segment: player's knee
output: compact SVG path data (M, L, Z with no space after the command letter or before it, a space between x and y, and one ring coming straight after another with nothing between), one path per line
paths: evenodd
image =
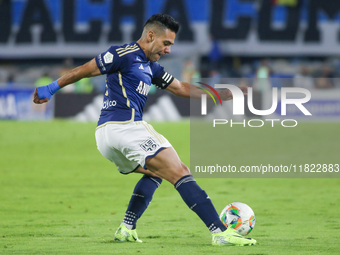
M146 174L152 177L157 177L161 179L162 181L163 179L163 177L158 176L160 175L155 174L150 171L151 174Z
M190 169L182 162L181 163L182 172L185 174L183 176L192 174L190 173Z
M179 166L176 170L177 175L181 178L182 177L188 175L190 175L191 174L189 169L185 164L181 162Z
M180 166L177 170L176 168L176 174L172 176L172 180L170 181L173 185L174 184L180 179L183 177L191 174L189 169L185 164L181 162Z

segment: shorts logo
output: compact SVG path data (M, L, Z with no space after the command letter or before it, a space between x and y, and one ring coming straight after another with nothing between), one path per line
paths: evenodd
M107 65L108 64L113 62L113 54L109 52L107 52L104 56L104 61Z
M156 150L159 146L152 138L150 138L146 140L141 143L140 146L143 150L147 152Z

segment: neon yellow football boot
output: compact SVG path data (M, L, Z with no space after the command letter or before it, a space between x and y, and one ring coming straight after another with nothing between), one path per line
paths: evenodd
M254 245L256 244L256 240L251 238L248 238L238 234L234 228L228 227L228 229L223 232L214 234L212 234L212 245L221 246L247 246Z
M141 243L143 241L139 239L137 234L136 229L132 230L127 229L125 225L123 224L121 224L115 233L114 241L115 240L125 242L137 242Z

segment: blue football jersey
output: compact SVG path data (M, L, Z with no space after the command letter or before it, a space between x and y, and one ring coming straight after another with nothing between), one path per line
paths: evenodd
M98 123L98 127L108 122L119 123L124 123L132 121L138 121L142 120L143 114L143 110L151 84L158 80L160 76L170 75L165 72L163 67L156 62L150 62L137 42L134 42L120 46L112 46L106 51L98 55L95 59L100 72L107 75L106 86L101 113Z

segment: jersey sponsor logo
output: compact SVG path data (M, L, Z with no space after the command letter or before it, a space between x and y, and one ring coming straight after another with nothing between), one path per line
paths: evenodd
M116 106L117 103L116 100L107 100L103 102L102 110L103 109L109 109L107 108L112 107Z
M108 64L113 62L113 54L109 52L107 52L104 56L104 61L107 65Z
M141 80L136 90L138 92L143 95L147 95L151 87L151 86L147 84L142 81Z
M151 151L155 151L159 146L150 136L149 138L141 143L140 146L143 150L147 152Z

